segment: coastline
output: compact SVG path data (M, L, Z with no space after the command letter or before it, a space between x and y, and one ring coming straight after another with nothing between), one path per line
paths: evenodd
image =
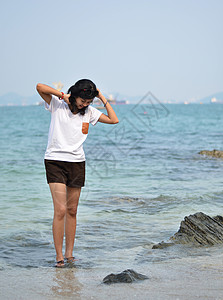
M180 299L208 299L223 300L223 254L217 254L219 255L192 257L187 257L179 259L171 259L164 262L153 263L145 265L141 264L133 268L139 272L147 275L149 279L141 282L106 285L102 284L102 279L110 273L124 270L113 270L105 268L88 269L68 268L61 269L53 268L17 268L1 269L0 273L1 299L21 299L25 300L30 298L35 299L79 299L83 300L92 299L102 300L109 296L109 299L163 299L167 300Z

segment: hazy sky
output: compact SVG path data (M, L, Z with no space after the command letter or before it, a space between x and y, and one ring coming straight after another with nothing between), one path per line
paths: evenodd
M0 52L1 66L0 96L11 91L27 97L35 94L35 86L37 82L41 82L52 85L53 81L61 81L64 85L64 90L81 78L91 78L103 92L108 93L112 92L130 96L143 95L150 90L159 100L169 100L174 99L182 101L201 98L223 90L223 0L140 0L136 1L126 0L113 1L89 0L0 0L1 16L0 20L1 28L0 34L1 42Z

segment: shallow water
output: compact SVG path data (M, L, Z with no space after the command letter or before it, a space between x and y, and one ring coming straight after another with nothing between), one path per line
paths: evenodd
M102 124L91 126L89 135L85 145L87 160L87 171L86 186L82 191L78 214L78 222L75 246L75 255L79 260L74 266L79 269L113 268L118 269L139 267L173 259L215 255L222 251L221 247L187 249L180 247L175 247L164 250L152 250L152 245L168 238L178 230L180 222L185 216L200 211L212 216L218 214L223 215L223 193L222 176L223 160L199 156L198 151L205 149L223 149L223 105L161 105L157 102L156 106L141 103L141 105L114 106L121 123L113 126ZM54 265L55 257L51 231L53 208L50 194L45 178L43 159L46 146L50 115L43 107L31 106L29 107L0 107L1 133L0 158L1 168L0 184L1 188L0 211L0 261L2 269L50 267Z

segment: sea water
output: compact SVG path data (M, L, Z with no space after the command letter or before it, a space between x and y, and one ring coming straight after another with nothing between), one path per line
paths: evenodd
M202 156L198 152L205 149L223 149L223 105L215 104L207 104L203 105L163 104L157 102L156 105L150 104L113 105L120 121L117 125L99 124L90 127L89 134L85 146L85 150L87 162L86 185L82 190L78 212L78 221L74 255L79 259L74 267L83 269L108 268L112 269L134 268L141 265L150 264L184 256L209 255L222 250L218 247L204 248L169 248L165 250L152 250L152 244L167 240L179 229L180 222L185 216L201 211L211 216L223 214L223 160ZM53 207L50 192L46 182L43 160L51 114L39 105L26 107L0 107L0 135L1 139L0 152L0 164L1 168L0 181L0 258L1 270L12 268L35 268L42 267L51 268L55 262L55 254L52 236Z

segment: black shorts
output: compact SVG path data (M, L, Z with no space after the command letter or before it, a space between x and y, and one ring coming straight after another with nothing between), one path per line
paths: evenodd
M83 187L85 182L85 161L81 162L67 162L63 161L49 160L45 159L44 162L45 163L46 175L48 184L51 183L64 183L66 186L71 187Z

